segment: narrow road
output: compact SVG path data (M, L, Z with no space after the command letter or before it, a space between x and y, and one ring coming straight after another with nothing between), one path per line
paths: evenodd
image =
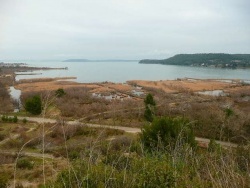
M66 123L74 125L74 124L78 124L87 126L95 128L107 128L121 130L130 133L136 134L141 132L141 129L139 128L133 128L129 127L117 126L103 125L86 123L82 123L78 121L66 121ZM38 123L54 123L58 122L57 120L53 119L46 118L32 117L24 117L29 121L34 121ZM223 147L230 148L230 147L235 148L239 145L230 142L218 141L216 140L215 142L219 144ZM207 147L210 141L210 139L205 138L195 137L195 139L199 144L205 146L203 147Z
M23 151L22 153L21 151L21 155L33 157L38 158L44 158L42 157L49 159L54 159L55 157L53 155L49 154L36 153ZM1 150L2 155L3 154L6 154L13 155L13 156L17 154L17 152L11 151Z

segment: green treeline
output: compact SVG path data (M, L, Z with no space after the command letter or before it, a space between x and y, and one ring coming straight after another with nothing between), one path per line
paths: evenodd
M250 68L250 54L234 54L214 53L206 53L202 54L179 54L174 56L167 59L159 60L152 60L148 59L142 60L138 63L147 64L156 64L175 65L196 66L204 66L209 67L209 66L213 67L228 68Z

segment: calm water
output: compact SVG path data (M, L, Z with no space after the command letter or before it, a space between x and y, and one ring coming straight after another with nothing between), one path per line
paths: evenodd
M12 98L15 102L14 107L14 112L19 112L19 110L21 106L20 95L21 97L21 90L19 90L15 89L12 85L9 89L10 94Z
M93 82L101 82L105 81L118 82L125 82L129 80L133 80L137 79L144 80L173 80L179 78L183 78L187 77L192 78L202 78L225 79L235 79L250 80L250 69L239 69L233 70L229 69L194 67L179 66L167 65L145 64L139 64L138 61L130 62L56 62L54 61L40 62L27 62L30 66L59 68L62 67L68 67L68 70L57 70L37 71L31 72L39 75L18 75L16 78L17 80L27 78L54 77L68 77L73 76L77 77L76 81L84 83Z
M10 94L14 100L19 100L21 95L21 90L19 90L15 89L12 85L9 89L10 89Z

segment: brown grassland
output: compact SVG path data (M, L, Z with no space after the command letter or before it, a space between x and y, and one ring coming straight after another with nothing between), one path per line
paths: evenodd
M250 85L238 81L228 82L213 80L184 79L180 80L148 81L135 80L122 84L106 82L85 84L62 80L63 78L26 80L15 82L13 72L1 68L0 77L0 115L17 116L18 121L0 119L0 187L130 187L249 187L250 182L249 173L250 151L249 147L250 129ZM152 94L156 103L153 116L160 118L165 117L173 118L180 117L188 120L196 137L212 139L206 147L192 147L179 138L173 147L167 147L162 150L155 148L148 149L144 146L140 135L114 129L87 127L86 123L92 123L100 125L105 125L141 128L150 124L145 121L144 114L145 107L144 100L148 93ZM27 99L37 94L42 98L43 110L41 115L36 116L29 113L23 108L17 113L13 113L14 107L13 102L7 89L12 85L22 91L21 102L24 106ZM56 119L56 123L48 123L25 121L27 116ZM210 96L197 93L199 91L210 91L213 90L224 90L225 96ZM218 140L238 144L238 148L223 148L213 141ZM65 91L65 95L59 97L54 94L60 88ZM75 121L75 124L69 124L68 120ZM158 140L160 146L162 140Z

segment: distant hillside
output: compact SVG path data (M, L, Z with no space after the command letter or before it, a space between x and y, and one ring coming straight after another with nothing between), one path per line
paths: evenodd
M216 67L225 68L250 68L250 54L233 54L213 53L209 53L207 54L179 54L174 56L167 59L159 60L155 60L147 59L139 61L139 63L146 64L156 64L175 65L196 66Z

